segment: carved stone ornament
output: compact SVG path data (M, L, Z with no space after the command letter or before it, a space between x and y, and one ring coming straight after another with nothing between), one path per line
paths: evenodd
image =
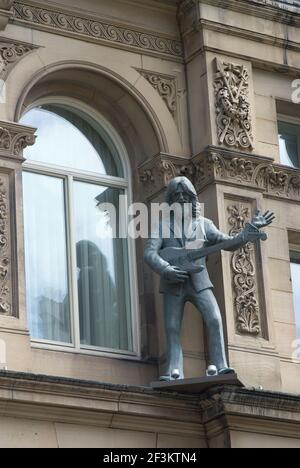
M208 184L213 181L228 182L228 183L259 190L267 195L290 200L300 201L300 170L286 167L273 163L270 159L257 156L252 156L248 158L243 155L230 152L223 152L211 147L211 149L192 160L196 168L197 177L195 182L199 191L203 189Z
M36 49L38 47L28 44L24 44L15 42L11 42L11 41L0 37L0 79L5 80L5 79L10 71L17 62L26 55Z
M35 132L36 129L16 124L5 122L0 122L0 157L6 157L16 159L22 159L23 155L23 151L26 147L34 144L36 139Z
M181 60L183 57L183 47L181 41L173 38L137 30L132 28L124 27L96 18L82 16L73 12L63 12L55 6L47 5L47 7L43 7L24 2L15 1L13 5L14 17L14 22L27 24L32 28L52 30L57 34L69 35L75 37L83 37L87 40L107 42L114 46L119 47L135 48L139 49L145 53L157 54L161 54Z
M139 169L140 180L143 185L144 194L146 198L151 198L163 190L174 177L182 175L186 176L193 180L193 177L195 169L191 162L182 158L171 157L162 153L149 162L142 165ZM185 160L186 164L183 164Z
M14 277L12 273L13 267L12 268L14 245L14 230L12 230L11 210L10 203L11 198L10 175L8 171L12 172L16 161L20 166L23 161L23 149L28 146L34 144L35 140L35 128L27 127L18 124L0 121L0 164L1 161L10 160L10 166L6 161L5 168L2 174L0 169L0 315L10 316L16 314L17 309L15 306L16 294L14 291Z
M232 254L231 265L233 282L234 302L234 307L236 315L236 328L237 332L243 334L258 335L261 333L260 318L260 310L257 289L257 281L255 253L255 247L251 242L244 246ZM247 207L240 203L227 206L229 216L228 221L230 228L230 235L236 235L240 233L245 226L246 222L251 219L251 208Z
M10 220L9 197L9 177L1 174L0 179L0 315L5 315L9 316L12 315L12 286L11 257L10 232Z
M216 59L216 72L214 84L216 105L217 130L219 143L229 147L247 149L253 149L253 137L250 111L249 90L249 74L245 66L226 62Z
M161 154L141 166L139 169L140 178L144 185L144 189L146 197L152 197L163 190L166 186L171 178L181 175L189 177L195 186L198 192L202 191L207 185L214 182L227 183L245 188L246 187L259 191L273 197L298 201L300 201L300 170L281 166L272 162L269 158L251 155L251 158L247 157L242 153L224 150L215 147L211 147L204 152L190 160L183 158L175 157L165 154Z
M169 110L173 117L177 116L176 115L177 109L177 89L176 78L163 75L148 71L140 70L138 71L152 86L159 94L166 104Z

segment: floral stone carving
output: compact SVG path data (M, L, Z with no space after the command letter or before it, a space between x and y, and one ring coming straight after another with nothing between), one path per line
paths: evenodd
M260 315L260 310L257 292L256 267L255 264L255 247L252 243L248 243L237 251L232 254L231 266L233 278L234 302L236 313L236 326L237 332L244 334L257 335L261 334ZM244 228L246 223L251 217L251 209L241 204L234 204L227 207L229 215L230 235L237 235Z

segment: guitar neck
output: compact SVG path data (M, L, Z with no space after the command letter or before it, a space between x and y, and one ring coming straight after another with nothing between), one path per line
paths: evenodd
M233 248L241 243L241 239L230 239L230 240L222 242L212 246L203 248L194 252L190 252L189 255L190 260L194 261L210 255L220 251L229 249Z

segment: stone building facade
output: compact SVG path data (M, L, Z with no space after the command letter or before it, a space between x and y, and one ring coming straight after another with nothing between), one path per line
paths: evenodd
M24 1L0 0L0 65L1 69L0 136L0 326L1 371L0 376L0 447L123 447L176 448L300 447L300 361L297 355L297 303L291 277L291 262L299 263L300 252L300 2L295 0L100 0ZM83 346L84 341L74 330L83 326L84 318L73 317L71 327L75 336L66 345L66 339L49 339L32 331L34 311L25 275L42 276L43 265L28 265L26 235L33 227L28 225L28 180L24 193L25 172L50 174L51 160L35 163L29 159L39 143L34 125L29 125L26 117L32 109L52 109L56 107L63 116L72 108L77 117L89 116L114 143L124 168L123 175L107 174L100 183L127 191L131 200L148 203L162 200L166 185L175 175L186 175L194 182L207 215L225 232L237 234L257 209L275 211L277 219L269 231L269 241L256 248L247 247L233 254L225 252L209 259L209 268L223 313L228 358L246 388L220 386L198 395L164 393L151 390L150 383L156 380L164 363L164 345L162 300L158 292L158 280L142 262L143 243L139 239L129 247L130 259L127 271L131 281L123 289L130 293L128 325L133 338L125 353L112 346ZM191 306L186 309L183 330L185 377L202 376L206 368L205 332L201 318ZM55 250L54 239L57 226L52 224L49 234L48 250ZM70 259L69 279L75 291L76 277ZM56 152L69 151L59 139ZM70 313L77 309L75 294L70 303ZM76 174L66 170L63 177L76 179ZM43 308L54 316L54 305ZM292 161L283 160L284 149ZM62 173L52 168L51 177Z

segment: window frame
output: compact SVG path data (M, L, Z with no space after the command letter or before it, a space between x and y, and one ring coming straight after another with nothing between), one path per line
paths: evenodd
M290 244L289 249L290 266L291 276L291 280L292 278L292 264L300 265L300 246L296 245ZM294 306L295 323L296 327L296 339L300 341L300 336L298 336L297 332L298 330L298 326L300 325L300 321L298 325L297 314L297 312L296 305L295 305ZM293 282L292 284L292 291L294 303L295 304L295 303L294 295L295 295ZM298 358L300 364L300 354Z
M277 114L277 120L278 136L279 138L279 127L278 125L280 122L294 125L299 126L299 130L300 128L300 118L287 115L283 114ZM299 152L298 159L299 163L299 167L290 166L286 166L286 164L283 164L282 161L279 143L278 143L280 162L280 164L284 166L289 167L296 170L300 169L300 136L298 139Z
M132 202L132 184L129 159L126 149L119 135L108 121L98 112L88 105L76 99L56 96L51 97L37 100L32 103L24 110L23 114L39 106L50 104L64 105L82 112L95 122L99 128L99 132L106 144L118 154L123 168L124 177L118 177L101 174L97 175L88 171L81 171L60 166L26 160L23 164L23 171L63 179L64 184L67 252L68 274L68 280L70 295L70 322L72 343L63 343L40 339L31 338L31 346L35 348L94 356L111 357L116 357L120 359L141 360L140 327L140 320L138 303L136 248L134 239L127 237L128 254L130 297L130 306L132 329L133 351L129 351L109 348L81 345L80 339L79 313L76 268L76 251L74 225L74 204L72 186L74 181L93 183L108 187L122 189L127 199L127 207L124 207L123 223L127 223L126 215L127 209Z

